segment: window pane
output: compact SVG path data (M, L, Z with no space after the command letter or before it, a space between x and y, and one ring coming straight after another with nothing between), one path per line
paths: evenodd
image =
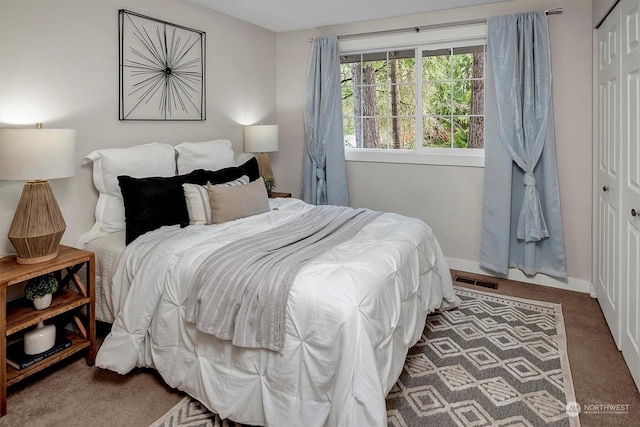
M423 113L435 115L450 115L452 106L451 103L451 94L452 84L448 82L437 82L433 83L428 83L424 85L423 92Z
M484 118L480 116L471 116L470 119L470 126L468 142L468 148L484 148L484 138L483 140L484 132Z
M484 59L483 46L476 46L476 52L468 54L471 58L469 77L473 79L469 83L471 90L469 104L469 112L464 114L479 115L483 115L484 111Z
M423 120L424 140L423 147L440 147L451 148L451 117L426 116Z
M385 84L387 81L387 70L386 61L375 61L373 62L367 62L363 63L363 67L365 75L365 77L362 83L364 85L370 85Z
M352 85L352 74L353 64L341 64L340 67L341 77L341 81L343 88L345 85L350 86Z
M473 116L459 116L454 118L454 142L453 146L457 148L484 148L484 143L483 139L484 127L483 117Z
M380 144L379 148L387 149L389 148L393 148L392 137L390 133L390 126L391 118L387 117L380 117L378 121L378 127Z
M362 134L362 148L381 148L381 145L379 129L379 119L375 117L373 118L362 118L362 126L356 126L356 132ZM358 127L361 127L360 132L358 132Z
M361 79L361 70L360 63L352 63L348 64L341 64L341 86L343 95L343 99L348 96L352 96L356 86L360 84Z
M345 147L367 148L414 149L418 146L433 147L465 147L474 148L483 147L484 61L485 46L480 45L432 50L418 48L421 53L421 63L416 64L415 49L393 50L341 56L341 76ZM416 141L416 117L422 116L423 135ZM416 89L422 90L422 105L416 104L417 98ZM422 75L416 75L416 65L422 66Z
M344 93L343 91L342 110L343 117L350 117L354 115L353 101L353 97L345 98L344 97Z
M375 114L368 114L370 115L387 116L391 114L390 109L390 90L389 86L376 86L375 90L376 92L376 97Z
M404 116L411 116L415 117L416 113L416 100L415 85L400 85L396 86L398 93L398 100L397 107L398 113L395 115Z
M472 95L470 115L484 115L484 80L471 80L472 90Z
M351 116L355 115L354 102L354 72L360 75L360 62L340 64L341 78L342 102L342 107L343 115L347 116Z
M343 123L344 143L345 147L352 148L356 148L357 146L355 124L355 118L344 118Z
M393 122L392 125L392 130L397 129L397 140L395 140L396 145L399 141L399 146L395 146L391 148L410 149L415 149L416 147L415 141L416 125L416 121L414 117L406 118L397 118L395 121L395 127Z
M432 81L449 80L451 77L451 57L449 49L442 49L444 50L430 51L423 51L423 70L422 72L424 81Z
M390 149L415 149L415 130L416 122L415 118L381 117L378 121L378 128L380 136L380 144L379 148Z
M363 61L363 69L365 74L370 73L364 78L363 84L384 84L388 82L388 70L387 61L385 60L367 61L365 58Z
M415 83L415 53L413 49L408 51L398 51L390 52L389 57L390 79L390 83Z
M453 82L453 115L469 115L471 111L472 91L472 85L470 80L462 80Z
M454 118L453 122L454 124L454 130L453 135L454 139L453 143L453 147L458 148L468 148L469 126L469 116L459 116Z
M416 106L415 85L393 85L379 88L377 97L378 101L378 115L393 116L415 116Z
M357 86L354 88L353 103L353 112L345 113L343 110L343 114L349 114L358 117L375 116L377 115L376 86Z
M458 54L452 56L453 66L453 79L468 79L472 78L473 58L473 54Z

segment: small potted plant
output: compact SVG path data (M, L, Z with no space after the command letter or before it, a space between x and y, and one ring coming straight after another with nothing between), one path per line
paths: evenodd
M266 189L269 194L275 189L277 188L277 185L273 176L265 176L263 177Z
M52 299L52 295L58 288L58 282L54 276L49 274L30 279L24 289L24 294L27 299L32 300L36 309L40 310L46 308L50 305Z

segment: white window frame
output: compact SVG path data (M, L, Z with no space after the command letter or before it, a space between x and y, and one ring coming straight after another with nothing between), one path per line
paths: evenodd
M486 45L487 29L486 23L481 23L428 29L413 33L381 35L358 38L350 38L339 40L339 50L341 55L361 54L386 50L400 50L410 48L416 49L416 60L417 68L416 72L421 74L422 60L422 51L478 45ZM484 149L422 147L422 120L416 117L416 149L412 150L357 148L345 148L345 157L347 161L364 162L424 164L476 167L484 167ZM416 90L416 105L422 105L422 90Z

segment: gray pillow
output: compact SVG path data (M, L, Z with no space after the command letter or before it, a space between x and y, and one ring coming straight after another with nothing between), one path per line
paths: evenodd
M232 186L228 187L218 187L208 184L207 187L212 215L212 223L217 224L270 211L267 192L265 187L263 177L257 178L257 180L245 185Z

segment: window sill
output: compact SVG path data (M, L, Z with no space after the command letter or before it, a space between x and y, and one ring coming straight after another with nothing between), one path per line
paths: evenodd
M435 149L425 150L418 152L411 150L363 149L345 148L345 160L351 162L373 162L384 163L417 164L468 167L484 167L484 150L463 150Z

